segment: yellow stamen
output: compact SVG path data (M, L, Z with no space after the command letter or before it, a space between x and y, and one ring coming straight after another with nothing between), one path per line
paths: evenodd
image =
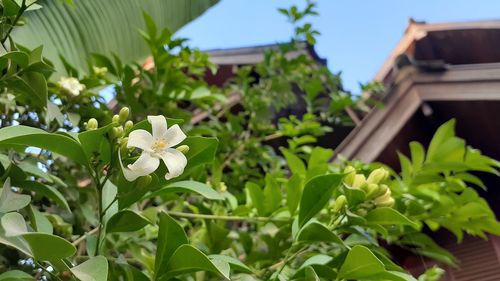
M162 151L163 150L167 147L167 141L164 139L159 139L155 141L152 147L153 151L158 152Z

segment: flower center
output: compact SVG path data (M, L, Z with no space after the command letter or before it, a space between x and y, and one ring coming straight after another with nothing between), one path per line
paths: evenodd
M167 142L165 139L158 139L153 143L152 150L156 153L158 153L162 151L166 148L168 143Z

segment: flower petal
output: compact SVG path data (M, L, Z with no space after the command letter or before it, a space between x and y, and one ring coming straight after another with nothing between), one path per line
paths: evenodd
M179 126L175 124L167 130L164 137L167 141L169 147L172 147L180 143L185 139L186 139L186 136Z
M125 179L131 182L140 177L140 174L125 167L124 166L121 157L121 153L118 153L119 162Z
M164 116L160 115L153 116L151 115L147 117L147 118L149 122L152 126L152 134L153 138L163 138L167 131L167 122Z
M153 138L151 134L145 130L142 129L138 129L133 131L129 133L127 145L128 148L133 147L139 148L146 151L151 151L151 149L153 142Z
M164 176L168 180L177 177L183 173L184 169L187 164L187 160L186 156L182 153L176 150L177 149L168 148L159 155L160 156L167 167L168 169L168 173Z
M143 152L137 160L132 164L128 164L127 168L123 167L120 155L120 163L122 166L122 170L125 177L128 181L133 181L141 176L149 175L157 169L159 165L159 159L151 156L149 152Z

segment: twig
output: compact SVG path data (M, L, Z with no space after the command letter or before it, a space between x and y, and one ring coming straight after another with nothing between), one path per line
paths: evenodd
M282 218L260 217L253 217L231 216L210 215L206 214L199 214L179 212L171 211L166 211L170 216L187 218L200 219L212 219L216 220L235 221L261 222L289 222L290 220L286 218Z
M84 234L74 241L72 243L73 246L76 246L86 239L86 237L94 234L99 231L99 228L97 227Z

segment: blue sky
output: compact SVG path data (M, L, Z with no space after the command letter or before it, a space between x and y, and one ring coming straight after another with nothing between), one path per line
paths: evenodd
M354 92L359 92L358 82L366 82L371 80L390 52L401 38L410 18L432 22L441 22L492 19L500 19L500 0L341 0L317 0L320 16L312 20L313 25L322 33L317 42L316 49L320 56L327 59L330 70L336 72L341 71L345 87ZM182 37L190 38L190 45L202 49L224 48L248 46L286 41L290 37L292 29L283 16L276 11L279 7L288 7L294 4L303 6L304 0L221 0L218 4L197 19L181 29L177 34Z

